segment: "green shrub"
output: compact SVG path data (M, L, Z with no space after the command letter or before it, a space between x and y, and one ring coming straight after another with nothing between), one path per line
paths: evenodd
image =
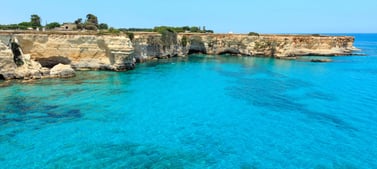
M168 32L169 32L175 33L176 32L174 27L160 26L159 27L155 27L154 30L154 31L159 33L162 34Z
M190 28L190 32L200 32L201 31L199 27L196 27L194 26Z
M203 31L200 27L193 26L191 27L187 26L179 27L161 26L158 26L153 29L154 32L158 32L161 33L165 30L172 31L178 33L182 33L188 31L192 33L213 33L213 30L205 30L205 27L203 27Z
M188 42L188 38L185 36L183 36L181 40L181 42L182 46L186 47Z
M60 27L61 26L60 23L56 22L54 22L47 24L45 27L48 29L53 29L57 27Z
M112 27L110 27L108 31L110 34L114 34L119 35L120 34L120 30L116 29Z
M104 29L108 29L108 25L105 23L101 23L100 25L99 23L98 29L103 30Z
M132 31L133 32L154 32L154 29L148 28L120 28L119 30L126 32Z
M177 34L174 30L168 29L161 31L162 36L161 37L161 41L164 48L170 48L171 45L173 45L177 44Z
M126 32L126 34L130 39L132 42L134 38L134 33L130 32Z
M249 32L248 35L251 36L259 36L259 33L253 32Z
M97 27L93 24L85 24L84 28L87 30L97 30Z

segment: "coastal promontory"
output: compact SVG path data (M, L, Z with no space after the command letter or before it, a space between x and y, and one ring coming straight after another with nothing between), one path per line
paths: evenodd
M108 34L92 33L70 32L31 32L25 31L17 32L15 31L11 32L0 32L0 77L3 79L28 79L50 77L49 72L53 67L60 64L68 65L75 70L107 70L120 71L133 69L136 62L142 62L157 58L158 59L178 56L183 57L197 53L216 55L228 54L242 56L252 56L282 58L294 58L298 56L327 56L350 55L356 49L353 45L354 37L348 36L293 35L259 35L235 34L191 33L184 33L166 32L162 33L152 32L134 32L131 37L130 34ZM17 50L12 49L12 44L16 46L22 54L15 52ZM17 64L15 58L19 57L22 64Z

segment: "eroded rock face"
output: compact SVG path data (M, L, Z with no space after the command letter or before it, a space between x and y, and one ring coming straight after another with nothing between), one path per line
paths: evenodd
M73 35L57 34L19 34L15 35L18 39L24 53L30 54L32 59L40 60L43 66L51 67L59 63L67 64L71 64L74 69L81 70L93 69L120 70L132 69L134 66L134 58L139 61L149 60L155 58L166 58L176 56L186 56L193 53L214 54L227 54L253 56L259 56L276 57L280 58L309 55L322 55L326 56L347 55L351 54L355 49L353 46L354 38L343 36L324 36L290 35L270 35L252 36L236 34L177 34L170 32L161 34L157 33L135 33L132 43L126 35L115 36L83 35L71 34Z
M22 48L24 53L30 54L31 59L39 61L45 66L52 67L60 63L65 64L71 64L73 68L80 70L83 69L91 69L96 70L100 69L113 70L124 70L129 69L134 63L130 55L133 51L132 43L128 37L124 36L101 36L97 35L57 34L28 34L18 34L12 35L18 39L19 43ZM118 54L122 52L122 55Z
M0 43L0 75L2 80L15 79L36 79L43 78L42 67L38 62L31 60L29 55L23 55L22 58L23 65L16 65L16 64L13 58L13 54L11 49L2 43Z
M13 34L15 35L4 34L0 34L0 64L1 68L0 72L2 79L10 79L14 78L21 79L28 79L50 77L69 77L72 73L72 68L78 70L109 70L120 71L133 69L135 66L135 60L131 55L133 52L133 47L130 40L126 35L122 36L101 36L97 35L57 34L33 33L29 34L25 33ZM18 53L17 57L21 58L25 64L16 65L13 57L15 53L13 49L6 45L10 37L18 40L13 46L17 45L23 52ZM53 71L55 67L62 68L60 64L70 65L70 69L66 68L59 73ZM26 59L22 58L27 55ZM51 73L49 68L52 68Z
M168 32L164 34L154 33L135 33L133 41L134 52L132 56L138 61L136 62L142 62L153 59L158 58L158 59L163 58L167 58L175 56L186 56L188 53L188 47L182 45L181 41L178 34Z
M0 73L1 79L5 80L8 79L12 79L14 76L15 68L16 70L17 66L14 62L13 59L13 54L11 49L3 43L0 43Z
M70 65L75 70L108 70L121 71L135 68L135 61L143 62L147 60L174 57L175 56L185 56L195 53L211 54L216 55L225 54L249 56L260 56L281 58L288 59L296 58L296 56L315 55L329 56L344 55L350 55L356 48L353 46L354 38L345 36L317 36L295 35L269 35L253 36L233 34L193 34L187 33L177 34L173 32L155 33L134 33L134 37L132 42L126 35L113 36L109 35L82 35L78 33L69 34L59 33L54 34L44 33L18 33L11 36L18 39L19 45L25 54L22 54L24 64L16 65L13 59L14 53L8 45L10 35L0 33L0 79L23 78L42 78L51 76L50 68L60 64ZM64 72L61 76L65 76Z
M35 79L55 77L69 77L75 74L74 73L73 69L64 68L57 69L53 71L52 75L50 75L50 69L44 67L38 62L32 60L29 54L23 54L22 50L15 39L10 46L6 46L4 43L0 43L0 80L19 79L29 80L30 79ZM17 46L17 52L15 52L14 46ZM17 59L14 58L17 57Z
M197 53L216 55L226 54L250 56L260 56L282 58L311 55L331 56L344 55L350 55L356 48L353 46L354 38L345 36L321 36L299 35L267 35L255 36L232 34L193 34L185 33L176 35L177 40L175 44L170 44L166 46L161 34L153 33L136 33L133 42L135 50L135 57L139 60L147 60L155 58L161 58L175 56L185 56L190 54Z
M220 34L197 35L193 34L183 34L179 36L186 36L190 39L198 39L200 38L207 54L222 54L226 53L231 54L237 54L249 56L260 56L283 57L309 55L323 55L327 56L348 55L355 49L353 46L354 38L341 36L336 37L324 36L286 35L272 35L250 36L246 35ZM198 42L194 45L197 46Z

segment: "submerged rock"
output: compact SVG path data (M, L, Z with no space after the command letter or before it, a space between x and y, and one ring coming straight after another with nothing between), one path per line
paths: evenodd
M75 72L71 66L69 65L65 65L60 63L60 64L57 65L53 67L50 71L50 76L53 77L71 77L75 76Z
M310 62L332 62L332 60L330 59L311 59Z
M295 60L299 57L277 57L277 59L288 60Z

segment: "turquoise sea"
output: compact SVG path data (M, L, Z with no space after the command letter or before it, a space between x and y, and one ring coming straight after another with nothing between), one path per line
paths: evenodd
M0 154L0 168L8 169L49 168L173 168L191 168L294 169L298 168L329 169L377 169L377 34L352 34L356 39L355 46L368 56L358 56L332 57L333 63L314 63L302 61L279 60L268 58L194 55L187 58L164 60L136 65L137 69L126 72L86 71L78 72L76 77L67 79L48 79L25 82L20 81L0 82Z

